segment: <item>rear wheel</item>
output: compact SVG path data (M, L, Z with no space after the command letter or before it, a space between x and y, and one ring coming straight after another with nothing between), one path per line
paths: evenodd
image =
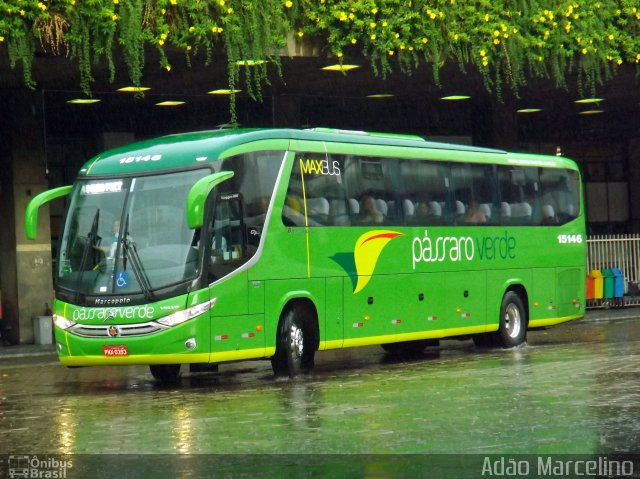
M495 334L495 339L497 344L504 348L510 348L520 345L526 341L527 324L527 314L522 300L518 294L514 291L508 291L503 298L500 311L500 322L498 331Z
M176 383L179 381L181 364L169 364L167 365L149 365L150 371L156 381L161 384L171 384Z
M313 368L315 353L315 344L311 318L306 308L297 305L290 308L284 315L280 321L275 355L271 359L273 371L276 376L285 376L294 377L302 371L307 371Z

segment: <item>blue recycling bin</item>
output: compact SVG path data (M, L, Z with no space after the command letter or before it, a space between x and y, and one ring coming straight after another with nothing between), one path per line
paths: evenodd
M622 298L624 295L624 276L619 268L612 268L611 271L613 275L613 296L616 298Z

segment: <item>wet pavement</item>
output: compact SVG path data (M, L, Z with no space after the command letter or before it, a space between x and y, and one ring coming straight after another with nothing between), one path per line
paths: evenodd
M416 358L394 358L375 347L318 353L314 372L294 379L274 379L268 360L221 365L218 373L184 373L178 386L159 387L144 366L66 369L57 362L51 346L0 347L0 454L156 454L241 455L320 455L343 454L376 455L471 455L564 454L613 455L617 453L640 453L640 309L627 309L614 312L591 311L585 319L543 330L529 332L528 345L510 350L479 350L469 341L445 341ZM358 468L354 477L410 477L407 467L416 461L404 460L404 467ZM197 477L191 469L180 477Z

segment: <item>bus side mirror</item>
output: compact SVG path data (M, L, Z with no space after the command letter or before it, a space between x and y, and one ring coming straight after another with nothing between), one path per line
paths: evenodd
M38 211L41 206L57 198L70 194L73 186L69 185L45 191L35 196L28 204L25 211L25 231L27 239L32 240L36 240L38 217Z
M187 218L187 223L189 228L194 229L202 227L204 220L204 210L206 199L215 186L234 176L234 171L221 171L207 176L197 181L190 189L187 195L187 202L186 206Z

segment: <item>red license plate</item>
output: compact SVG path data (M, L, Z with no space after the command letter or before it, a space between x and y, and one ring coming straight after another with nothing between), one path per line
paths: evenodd
M102 347L103 353L106 356L128 356L128 351L126 346L124 345L112 346L106 346L106 345Z

